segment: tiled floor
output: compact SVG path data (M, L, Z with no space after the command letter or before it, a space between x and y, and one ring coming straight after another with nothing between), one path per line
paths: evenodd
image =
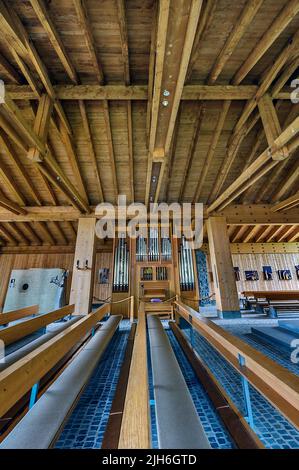
M70 417L59 439L56 444L56 448L70 448L74 449L95 448L100 448L109 416L110 410L116 387L126 347L130 326L129 322L123 321L120 326L120 330L115 334L92 376L87 387L81 396L78 403Z
M255 427L255 431L261 440L267 448L279 449L290 448L299 448L299 432L254 388L250 385L250 392L252 404ZM241 383L240 376L230 364L200 335L194 331L194 343L195 349L202 359L214 374L238 408L244 414L244 402ZM190 340L190 328L182 330Z
M177 359L192 397L207 437L212 448L219 449L228 449L233 448L233 444L228 433L222 423L213 405L210 401L204 389L198 380L191 366L171 330L167 328L166 330L168 337Z

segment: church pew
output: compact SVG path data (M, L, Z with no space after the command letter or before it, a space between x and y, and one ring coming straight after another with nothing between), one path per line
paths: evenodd
M178 300L174 304L175 313L177 318L182 317L197 330L200 334L204 336L211 345L244 377L283 414L297 427L299 427L299 378L286 369L243 341L206 318L199 318L198 313ZM244 358L246 367L240 366L240 355Z
M99 321L101 321L110 310L110 305L106 304L96 311L85 316L45 343L0 373L0 418L15 404L43 377L80 341L86 337Z
M71 315L74 311L74 305L67 305L67 306L46 314L39 315L35 317L16 324L6 328L0 331L0 340L2 340L6 346L19 340L56 321L66 316Z
M4 370L17 361L36 349L38 347L42 345L61 332L82 318L82 315L76 315L66 321L59 324L55 330L44 334L43 335L14 351L4 356L6 360L0 363L0 371Z
M23 308L16 310L3 313L0 314L0 325L6 325L12 322L20 319L26 317L37 314L39 309L39 305L34 305L24 308Z
M150 348L153 378L153 383L156 412L158 443L160 449L209 449L210 445L203 428L192 398L174 353L162 324L159 318L150 314L147 318L148 324Z
M11 432L0 445L0 449L45 449L53 446L60 434L66 421L88 382L93 372L116 330L122 318L121 316L111 316L85 345L77 356L73 360Z

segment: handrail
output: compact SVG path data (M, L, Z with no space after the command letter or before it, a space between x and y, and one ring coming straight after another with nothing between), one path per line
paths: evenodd
M289 420L299 429L299 377L289 371L249 345L206 318L199 318L198 313L191 308L179 301L174 303L175 311L197 330L200 334L204 336L213 347L244 377L284 415ZM240 354L245 360L245 366L240 365L239 360Z
M123 449L149 449L151 444L150 431L149 397L148 384L147 352L146 333L146 320L143 301L141 302L139 310L138 319L134 343L128 383L124 408L118 448Z
M39 307L38 305L33 305L31 306L3 313L0 314L0 325L4 325L16 320L32 315L34 315L38 313Z
M74 312L74 305L68 305L57 310L50 312L46 314L39 315L35 317L16 324L6 328L0 331L0 340L2 340L6 346L44 327L49 324L54 322Z
M78 343L109 311L109 305L104 305L91 314L85 316L39 347L8 367L0 373L0 418L20 399L68 353L76 343Z

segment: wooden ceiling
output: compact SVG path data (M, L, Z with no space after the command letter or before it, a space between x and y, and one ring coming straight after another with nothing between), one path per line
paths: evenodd
M0 0L0 78L5 82L6 100L0 107L0 241L2 245L35 244L65 245L75 243L76 223L65 218L25 220L30 208L61 207L75 209L79 216L103 200L115 203L118 194L127 194L128 202L173 201L205 203L210 214L231 207L232 202L245 207L265 204L273 211L296 211L299 204L299 161L298 157L299 105L290 101L291 80L299 77L299 0L159 0ZM297 225L248 224L229 226L232 241L295 241L299 238ZM16 217L24 215L23 222Z

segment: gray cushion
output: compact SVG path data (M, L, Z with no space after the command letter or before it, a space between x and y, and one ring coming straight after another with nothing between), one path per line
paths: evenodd
M176 448L181 449L202 449L211 448L206 436L193 401L174 353L160 320L157 316L148 316L148 322L154 391L158 437L159 449L166 449Z
M88 381L93 371L100 359L117 328L122 317L120 316L111 316L95 334L53 384L49 388L0 445L0 449L43 449L51 447L58 436L65 422L66 418L72 410L80 393Z
M83 316L77 316L73 317L69 320L58 325L55 330L47 333L30 342L24 346L9 354L5 358L5 363L0 363L0 371L4 370L9 366L34 350L38 347L46 342L65 329L79 320Z

